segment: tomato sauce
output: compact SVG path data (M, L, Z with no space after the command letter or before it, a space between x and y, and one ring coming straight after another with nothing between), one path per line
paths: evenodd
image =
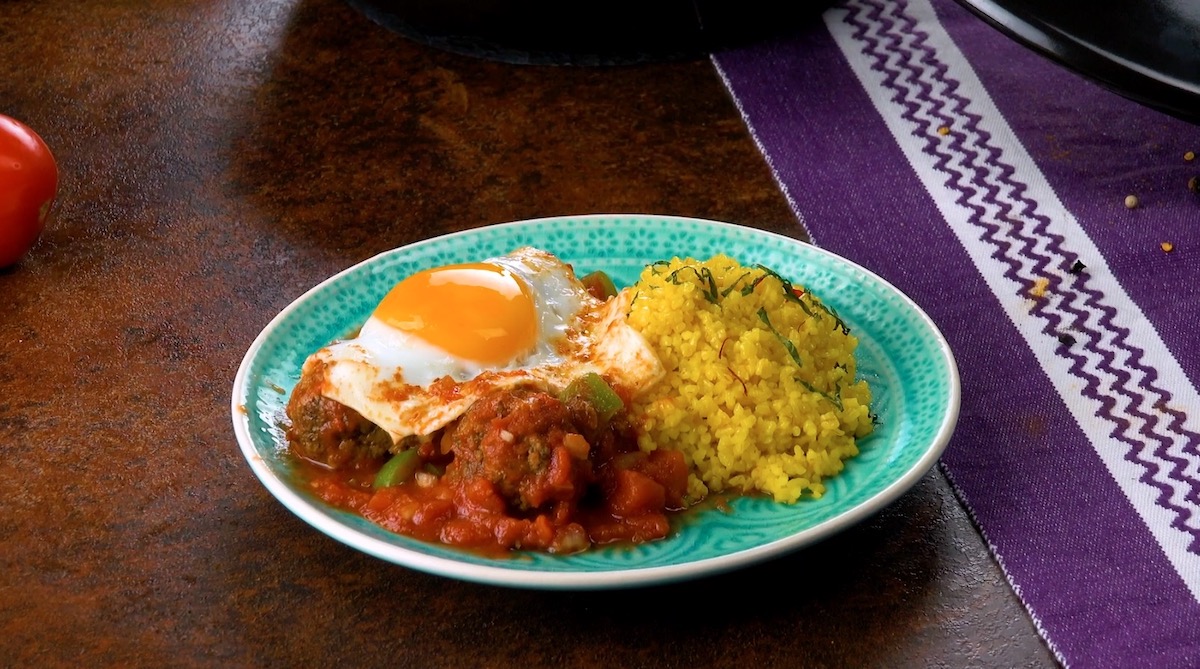
M661 450L650 453L638 451L632 430L620 415L601 422L584 402L563 402L537 390L507 389L480 399L467 413L432 440L419 447L422 465L411 479L395 485L378 486L373 480L387 458L358 459L349 467L333 469L308 462L302 473L314 495L330 505L352 511L391 531L425 541L441 543L494 554L526 549L568 555L594 545L659 540L670 532L669 514L682 509L689 475L682 453Z

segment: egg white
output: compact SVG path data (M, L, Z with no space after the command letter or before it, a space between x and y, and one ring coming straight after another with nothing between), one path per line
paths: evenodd
M323 348L306 361L303 373L323 373L322 394L353 409L388 432L396 442L411 435L427 436L456 418L478 399L491 390L529 382L550 390L559 390L573 379L587 372L600 373L630 391L643 390L663 375L661 364L642 336L624 321L632 297L627 290L604 303L593 298L576 278L571 268L549 253L528 247L505 256L484 261L506 268L528 285L538 318L538 334L534 348L500 364L483 364L456 356L416 336L393 327L372 315L355 337Z

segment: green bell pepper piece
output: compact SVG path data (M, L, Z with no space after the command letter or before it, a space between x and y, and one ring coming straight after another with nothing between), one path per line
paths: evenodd
M421 463L420 458L415 448L410 448L395 455L380 468L375 477L372 486L376 490L386 487L402 484L411 478Z
M624 408L623 402L619 396L604 380L601 376L593 372L589 372L573 380L562 393L560 399L567 401L575 397L579 397L590 404L596 411L602 422L607 422L618 412Z

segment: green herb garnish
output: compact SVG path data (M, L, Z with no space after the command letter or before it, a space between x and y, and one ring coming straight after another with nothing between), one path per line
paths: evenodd
M772 276L781 282L785 295L785 299L796 302L802 303L801 299L796 293L793 284L787 279L772 269L760 264L756 264L755 267L763 271L765 275L756 280L752 285L756 287L758 283L762 281L765 276ZM749 292L744 291L743 294L749 294ZM754 291L752 286L750 292Z
M835 384L835 394L831 395L818 389L811 384L797 377L796 381L811 392L817 394L835 406L839 411L843 411L843 405L840 397L841 387L840 381Z
M819 300L814 300L814 303L821 309L834 318L835 322L835 327L841 329L842 333L846 335L850 334L850 329L846 323L842 320L833 307L825 304Z
M677 269L667 276L667 279L677 286L680 282L679 273L685 270L690 270L695 273L698 279L701 283L701 288L707 301L714 304L718 303L719 292L716 286L715 279L711 271L705 267L698 268L691 265L687 265Z
M753 267L763 273L749 283L740 286L741 296L749 296L763 280L772 276L779 281L783 289L784 298L799 305L809 318L820 320L825 313L834 319L836 328L841 330L844 334L850 334L850 329L833 308L814 297L809 301L803 300L804 290L797 290L789 280L774 270L762 264L757 264ZM705 298L711 304L719 304L721 299L729 295L752 274L753 270L748 270L722 290L718 289L713 273L709 268L686 265L676 269L666 276L667 280L676 285L681 283L680 273L689 270L696 275ZM648 265L656 276L660 274L659 268L670 266L673 261L659 260ZM760 318L769 323L760 310ZM784 341L788 341L775 332ZM820 311L814 311L813 306Z
M765 307L760 307L757 313L758 317L784 346L793 360L799 367L804 367L798 351L794 344L786 337L776 330L770 321Z
M749 270L728 285L720 294L722 298L728 296L737 286L740 282L753 272ZM743 292L743 296L748 293Z

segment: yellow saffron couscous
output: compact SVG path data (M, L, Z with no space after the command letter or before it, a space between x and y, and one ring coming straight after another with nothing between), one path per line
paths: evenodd
M856 378L855 348L858 342L833 309L765 267L743 266L730 257L719 255L705 261L678 258L646 267L637 283L628 322L646 337L667 369L666 377L634 401L630 416L641 429L638 446L647 451L663 448L682 450L691 468L688 495L693 502L710 493L760 491L779 501L793 503L806 493L817 498L825 492L824 480L843 470L843 461L858 454L856 440L871 433L870 390L866 381Z

